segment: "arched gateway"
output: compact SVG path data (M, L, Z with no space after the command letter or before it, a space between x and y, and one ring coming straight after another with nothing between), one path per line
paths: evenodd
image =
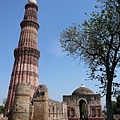
M80 119L87 119L87 110L88 112L87 101L83 98L79 100L79 109L80 115Z
M93 91L87 88L83 85L82 84L79 88L74 91L73 91L72 95L64 95L63 98L63 102L67 104L68 108L68 120L104 120L104 118L102 116L102 108L101 103L100 94L94 94Z

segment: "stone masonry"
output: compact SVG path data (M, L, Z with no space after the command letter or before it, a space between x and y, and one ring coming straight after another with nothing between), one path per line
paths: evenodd
M40 56L40 53L38 49L38 32L39 26L37 18L37 14L38 8L37 4L34 2L28 1L28 2L25 6L25 12L23 20L20 25L21 26L21 30L19 42L18 46L14 51L14 55L15 59L13 69L11 76L11 77L8 94L6 105L5 114L6 117L12 108L13 107L15 90L17 83L30 83L31 85L30 95L32 99L32 97L38 86L38 81L39 77L38 72L38 60Z
M19 83L16 85L15 96L13 108L9 116L8 120L48 120L48 90L46 86L47 85L39 85L38 88L34 94L33 97L32 102L30 98L30 93L31 85L28 83Z
M28 83L18 83L16 87L15 94L15 98L12 112L10 120L29 120L29 116L30 104L30 89L31 85Z
M33 97L33 102L32 100L34 108L33 120L48 120L48 90L46 86L47 85L39 85L39 86L35 93Z

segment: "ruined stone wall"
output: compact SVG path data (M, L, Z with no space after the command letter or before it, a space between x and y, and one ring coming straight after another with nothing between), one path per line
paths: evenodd
M67 115L67 105L65 103L56 101L55 100L49 99L49 104L48 108L49 106L48 115L48 120L68 120Z
M29 109L30 105L30 91L31 85L28 83L18 83L16 87L15 94L15 99L13 107L11 120L29 120L29 111L30 107Z
M49 101L51 99L48 99L48 90L46 86L47 85L39 85L38 88L34 94L33 97L32 102L31 100L30 93L31 85L26 83L18 83L15 92L15 98L13 107L10 119L8 120L59 120L68 120L67 115L67 105L63 103L58 102L53 100ZM50 113L49 109L49 105L52 105L54 106L51 106L52 110ZM52 109L54 108L54 110ZM48 116L49 115L51 116Z
M3 114L0 114L0 120L8 120L8 117L4 117Z
M0 120L2 120L3 117L0 115Z
M48 90L46 85L39 85L37 90L36 91L33 96L33 102L34 110L33 119L31 120L48 120Z

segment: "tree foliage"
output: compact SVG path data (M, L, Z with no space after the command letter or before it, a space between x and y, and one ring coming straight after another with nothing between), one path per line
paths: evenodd
M85 119L86 117L86 111L87 113L86 109L86 105L85 101L82 105L82 111L81 111L83 116L84 116Z
M117 108L120 108L120 95L118 95L117 100Z
M5 108L6 107L2 105L1 107L0 105L0 114L4 114Z
M115 115L120 115L120 95L118 95L118 98L117 96L116 101L112 101L113 113Z
M120 109L117 105L117 102L116 101L112 101L113 114L116 115L120 115Z
M5 110L5 107L6 99L3 99L3 105L0 106L0 114L4 114Z
M112 110L111 95L115 96L115 95L119 93L119 88L120 84L114 80L117 77L116 72L118 67L119 69L120 65L120 0L98 0L99 3L100 1L100 7L96 6L96 8L101 8L96 12L92 12L89 20L85 20L83 24L82 25L78 24L74 24L63 31L60 36L60 41L62 49L68 53L68 55L70 55L75 58L79 58L84 61L87 66L90 70L88 79L93 80L97 80L101 83L100 90L102 94L102 95L106 95L106 101L108 120L112 120Z

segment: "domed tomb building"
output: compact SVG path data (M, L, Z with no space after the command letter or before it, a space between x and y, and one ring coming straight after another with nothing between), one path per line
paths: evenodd
M63 102L67 104L68 108L67 107L67 112L68 120L104 120L104 118L102 116L102 110L101 101L100 94L94 94L94 92L88 88L87 88L82 84L79 88L74 91L73 91L72 95L64 95L63 98Z

